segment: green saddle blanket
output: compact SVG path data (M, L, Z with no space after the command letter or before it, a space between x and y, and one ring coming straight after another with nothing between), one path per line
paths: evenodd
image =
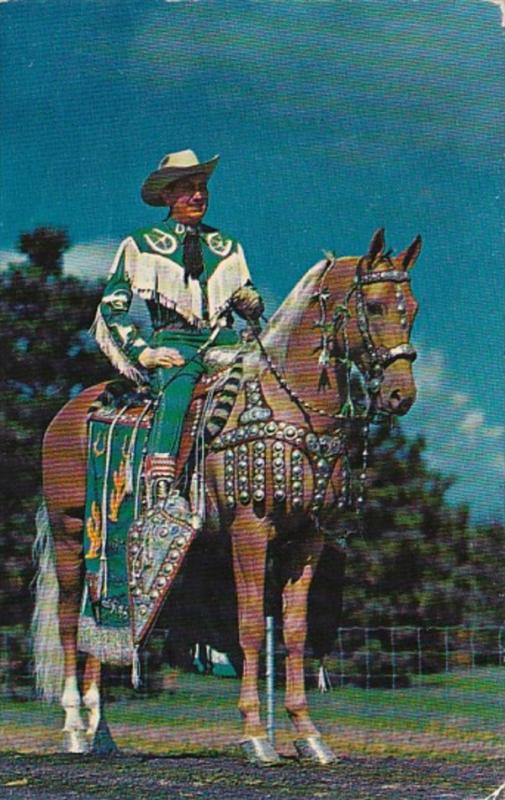
M142 425L142 414L137 415L134 425L126 412L115 411L115 415L110 422L93 419L89 421L87 483L84 534L85 586L79 624L78 648L96 656L104 663L135 664L138 650L147 640L159 612L196 533L196 527L186 501L174 492L164 509L146 509L143 499L142 462L148 428Z

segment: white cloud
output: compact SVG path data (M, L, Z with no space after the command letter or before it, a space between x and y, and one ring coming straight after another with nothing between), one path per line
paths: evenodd
M65 256L65 271L87 279L106 278L115 253L118 243L107 240L98 240L96 241L77 245L71 248Z
M501 26L505 28L505 0L485 0L485 2L493 4L499 7L501 11Z
M498 439L504 436L505 430L504 426L500 425L485 427L482 432L484 436L493 439Z
M118 243L107 240L97 240L92 242L75 245L64 255L64 271L91 280L106 277L113 259ZM24 255L14 250L0 250L0 268L4 267L13 262L23 263Z
M498 472L502 474L505 478L505 453L498 453L493 458L493 462Z
M11 250L0 250L0 268L6 267L10 263L22 260L22 256L19 252ZM0 0L1 3L4 0Z
M466 404L470 401L470 397L466 394L461 392L454 392L451 398L451 402L455 407L459 408Z
M484 423L484 414L480 411L470 411L465 414L463 419L459 425L460 430L466 433L472 434L482 427Z
M426 398L439 392L441 388L444 376L444 360L443 353L437 350L433 350L420 359L416 368L416 382L419 394L419 397L424 397Z
M427 443L426 456L429 466L446 475L454 475L457 479L455 485L449 490L448 497L456 503L469 503L478 517L487 518L495 513L503 515L503 481L505 477L505 427L488 419L489 414L461 383L445 362L443 353L439 350L431 350L418 346L420 353L414 369L419 398L402 423L408 434L423 434Z

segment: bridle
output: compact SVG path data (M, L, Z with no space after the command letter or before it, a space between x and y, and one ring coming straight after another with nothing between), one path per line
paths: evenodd
M405 270L399 270L394 268L390 259L387 255L382 258L391 268L376 272L364 271L363 267L368 260L366 255L358 261L352 286L348 291L342 305L337 305L334 311L331 328L332 352L337 353L336 340L338 332L342 330L346 363L350 361L350 349L347 328L347 324L350 318L349 303L354 294L356 299L356 319L358 328L368 359L366 365L355 363L363 375L368 392L372 395L376 395L380 389L386 368L396 361L402 359L412 363L417 357L416 349L409 343L400 343L389 348L375 344L370 328L363 287L374 283L394 283L396 287L397 308L400 312L402 327L407 327L406 308L401 285L410 282L410 274ZM319 323L322 333L320 365L324 368L329 364L330 348L330 340L326 317L326 310L330 294L322 287L330 271L338 264L337 259L333 258L326 265L316 295L319 301L321 312Z
M322 272L317 288L310 300L319 304L320 314L315 326L320 329L319 365L323 376L333 361L336 369L338 360L346 369L347 397L339 412L335 413L317 408L305 400L292 389L263 345L256 326L249 323L252 335L273 376L302 414L313 438L321 449L327 434L315 434L311 418L312 413L340 422L340 430L344 432L344 438L340 440L342 465L342 489L337 504L340 509L352 506L351 472L344 421L355 421L360 425L362 437L361 464L354 507L357 515L358 527L362 527L362 513L367 475L369 448L368 440L370 422L377 420L380 415L375 407L375 400L388 366L401 358L413 363L417 355L413 346L408 343L400 343L390 348L376 345L370 330L363 287L373 283L394 283L396 287L397 308L400 312L401 326L407 328L406 306L401 287L402 283L411 282L407 270L396 270L387 253L383 258L390 268L377 272L371 272L369 256L364 256L358 260L352 285L346 294L342 304L336 303L330 321L327 302L331 299L331 293L324 284L329 272L339 264L335 256L329 257ZM351 351L347 326L351 316L349 305L354 294L356 298L356 313L357 325L368 360L366 366L351 359ZM356 413L351 390L351 371L353 366L357 367L363 376L368 397L368 407ZM344 344L344 357L340 358L341 350L337 345L337 336L341 332ZM341 539L342 546L346 543L349 530ZM319 510L318 506L313 509L317 521ZM363 267L368 262L368 271L363 272ZM320 379L320 387L325 382Z

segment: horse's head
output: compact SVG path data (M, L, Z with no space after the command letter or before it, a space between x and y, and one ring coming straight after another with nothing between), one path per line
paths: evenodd
M421 237L417 236L407 249L394 258L385 249L384 230L380 229L374 234L367 254L354 262L354 275L339 319L338 309L334 312L336 337L340 350L344 349L363 375L375 410L386 413L402 415L408 411L415 400L416 392L411 363L416 359L416 351L410 343L410 333L417 309L417 304L411 292L409 271L413 266L421 250Z

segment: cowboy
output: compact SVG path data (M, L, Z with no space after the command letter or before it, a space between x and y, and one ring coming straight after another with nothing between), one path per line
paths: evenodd
M165 155L157 169L148 176L141 189L141 197L148 205L168 207L169 213L165 221L136 231L122 242L115 256L95 321L94 330L98 344L119 371L138 383L148 381L158 402L149 439L144 469L150 502L163 502L175 477L175 466L180 444L184 420L194 386L205 370L201 348L207 344L217 325L222 326L212 343L219 346L234 344L239 339L232 327L231 305L243 317L255 321L261 316L264 307L257 290L253 287L242 247L237 240L202 222L208 206L208 181L218 161L218 156L201 163L193 151L185 150ZM152 333L146 342L129 315L133 294L146 301L152 325Z

